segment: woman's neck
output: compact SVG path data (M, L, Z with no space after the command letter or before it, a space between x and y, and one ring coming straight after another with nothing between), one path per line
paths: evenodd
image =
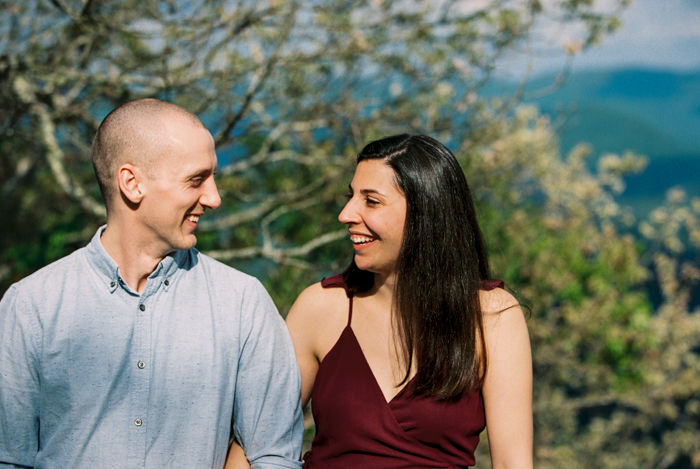
M386 275L375 273L374 276L374 282L372 287L369 291L368 294L372 296L376 296L378 300L385 301L391 304L393 300L395 289L396 275L392 273L391 275Z

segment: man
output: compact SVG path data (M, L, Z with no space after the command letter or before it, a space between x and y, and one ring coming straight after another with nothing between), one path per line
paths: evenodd
M216 209L221 202L214 180L217 163L213 138L197 117L176 105L152 99L129 102L111 112L100 125L92 147L93 163L107 209L107 226L99 229L90 244L13 285L0 302L0 467L73 468L223 468L232 431L254 468L298 468L303 428L298 371L289 335L268 294L259 282L194 250L196 227L207 209Z

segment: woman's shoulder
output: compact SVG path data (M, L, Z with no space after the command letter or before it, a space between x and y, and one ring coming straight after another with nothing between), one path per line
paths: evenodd
M348 298L346 286L341 275L335 275L324 279L321 281L311 285L302 291L297 300L306 306L324 306L329 299Z
M487 343L492 345L497 342L508 343L519 338L528 336L525 314L524 314L519 302L514 296L503 288L496 288L489 290L479 290L485 338Z
M349 311L349 300L343 288L328 288L323 286L323 282L318 282L308 287L300 294L287 315L286 322L293 340L297 356L306 354L313 357L316 363L320 362L336 341L348 323Z
M510 293L506 290L503 281L489 281L487 286L479 290L479 295L481 310L485 318L503 313L507 311L522 313L518 300Z
M288 316L292 316L307 321L326 321L330 318L348 312L349 302L344 285L340 276L332 276L334 277L325 278L320 282L311 285L302 291L296 300L291 309Z
M330 289L339 288L347 294L348 292L348 287L346 283L341 274L337 274L327 278L323 278L323 280L319 283L323 289Z

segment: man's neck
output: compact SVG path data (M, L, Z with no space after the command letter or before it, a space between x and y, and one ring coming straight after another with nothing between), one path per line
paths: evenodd
M100 239L105 251L118 264L122 280L141 295L144 290L149 276L154 271L165 256L158 253L153 253L152 247L142 241L143 237L135 232L139 230L128 229L116 222L108 223Z

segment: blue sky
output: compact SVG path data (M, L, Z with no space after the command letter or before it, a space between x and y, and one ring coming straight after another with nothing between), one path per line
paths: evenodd
M574 60L574 71L595 68L617 68L633 66L657 69L668 69L681 71L700 70L700 0L635 0L621 15L622 27L612 35L605 38L603 42L578 55ZM543 59L536 67L537 72L543 72L554 67L560 66L563 61L561 53L559 58ZM607 3L599 0L595 3Z

